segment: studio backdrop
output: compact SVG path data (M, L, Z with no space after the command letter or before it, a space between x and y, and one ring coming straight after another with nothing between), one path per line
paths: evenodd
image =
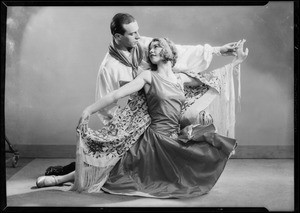
M76 135L75 129L83 109L95 100L96 79L99 67L107 51L111 38L109 25L113 15L119 12L131 13L138 21L140 35L152 37L167 37L179 44L195 45L208 43L213 46L218 46L243 39L247 40L245 45L249 48L249 57L241 64L241 111L237 111L236 135L239 145L235 158L293 158L294 136L294 45L293 2L272 2L262 6L132 6L54 7L8 7L7 16L5 88L5 132L10 141L20 152L21 157L75 157ZM232 62L232 57L215 56L210 69L217 68ZM101 127L99 120L95 115L88 126L95 129Z

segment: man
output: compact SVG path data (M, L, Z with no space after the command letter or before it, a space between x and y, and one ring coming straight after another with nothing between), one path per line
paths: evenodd
M119 88L125 82L130 82L138 74L143 70L150 69L147 59L148 53L147 54L148 45L152 39L152 38L140 36L138 32L139 28L137 21L130 14L122 13L118 13L113 18L110 27L113 38L109 48L109 51L106 55L100 67L97 78L96 93L96 101L110 92ZM212 54L223 55L234 55L235 47L233 42L220 47L212 47L208 45L203 46L199 45L195 46L181 45L176 45L179 56L174 71L179 71L186 70L192 66L195 66L195 59L197 59L194 55L200 55L199 62L201 67L202 66L208 67L212 59ZM99 117L105 125L109 119L112 118L116 109L116 104L107 108L99 113Z
M139 29L138 23L132 15L125 13L117 13L112 19L110 26L112 37L112 41L109 47L109 50L101 64L97 78L96 93L95 97L96 101L112 91L117 89L125 83L133 80L138 74L144 70L151 69L147 61L148 51L148 46L152 38L140 36L138 31ZM186 45L176 45L178 52L178 59L175 67L174 68L174 72L181 72L190 69L205 70L210 65L213 55L227 55L231 56L235 55L236 43L229 43L219 47L212 47L207 44L203 46L201 45L194 46ZM67 174L75 170L75 161L70 164L65 166L52 166L47 169L45 175L62 175ZM118 107L118 103L115 103L98 113L99 117L103 124L107 124L110 119L114 116ZM126 98L121 102L127 103Z

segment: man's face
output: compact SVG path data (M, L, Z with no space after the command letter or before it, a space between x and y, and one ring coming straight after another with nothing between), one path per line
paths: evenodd
M138 32L139 27L138 26L137 22L136 21L128 24L124 24L123 26L125 30L125 31L124 35L120 35L119 37L119 41L124 47L128 48L132 48L136 46L140 37L139 33Z

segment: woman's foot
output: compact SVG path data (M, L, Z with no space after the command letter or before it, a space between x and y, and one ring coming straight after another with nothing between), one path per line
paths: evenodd
M42 176L37 178L36 185L39 188L53 186L59 185L58 181L56 177L57 176L51 175L53 176Z

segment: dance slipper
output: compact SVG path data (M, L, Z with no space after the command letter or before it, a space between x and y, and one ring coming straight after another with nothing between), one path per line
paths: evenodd
M59 185L56 176L52 175L53 176L42 176L38 178L37 177L36 186L39 188L53 186Z

